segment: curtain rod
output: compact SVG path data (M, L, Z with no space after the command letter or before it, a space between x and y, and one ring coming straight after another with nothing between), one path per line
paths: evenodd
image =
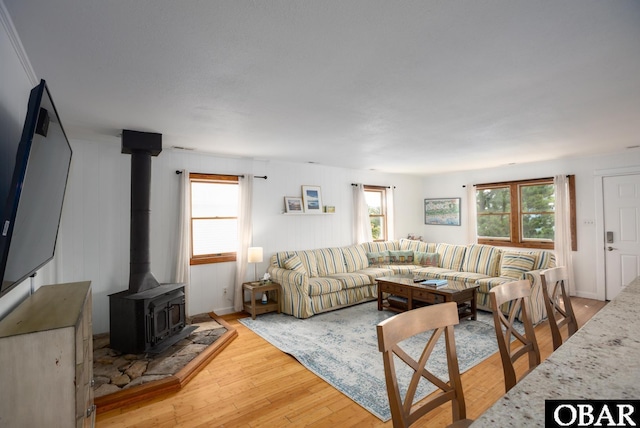
M370 185L373 187L378 187L391 188L393 187L391 186L378 186ZM356 187L360 184L356 183L351 183L352 186ZM393 186L394 189L396 187L394 186Z
M254 178L266 179L269 177L265 176L254 176ZM182 174L182 171L180 170L176 170L175 173L179 175L180 174ZM238 177L243 178L246 176L242 175L235 175ZM197 173L200 174L204 174L202 173ZM229 175L233 175L235 174L231 174Z
M506 183L523 182L527 181L546 180L551 180L555 178L553 177L545 177L541 178L532 179L524 180L516 180L499 182L489 183L482 183L482 185L497 185ZM572 174L568 174L564 177L569 178L573 176ZM473 184L473 188L477 186L477 184ZM462 185L463 188L467 187L465 186L467 185Z

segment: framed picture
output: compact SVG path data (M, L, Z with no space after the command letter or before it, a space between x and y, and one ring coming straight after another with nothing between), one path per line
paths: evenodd
M287 213L303 213L303 207L302 198L298 197L286 197L285 195L285 208Z
M307 213L322 213L322 207L321 190L319 186L302 186L302 197L304 205L304 211Z
M424 206L425 224L430 225L440 225L461 226L461 219L460 206L461 198L445 198L441 199L424 199Z

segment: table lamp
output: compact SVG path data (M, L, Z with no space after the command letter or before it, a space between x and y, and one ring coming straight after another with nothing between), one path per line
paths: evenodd
M255 277L254 281L257 281L257 263L259 263L263 261L263 248L261 247L249 247L248 252L248 263L254 263L254 275Z

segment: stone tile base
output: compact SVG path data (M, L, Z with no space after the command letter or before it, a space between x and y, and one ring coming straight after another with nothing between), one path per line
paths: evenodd
M93 339L94 349L94 394L96 398L115 393L143 384L164 379L173 376L228 331L225 327L214 320L207 313L193 317L189 324L199 326L191 335L159 354L123 354L109 347L109 333L95 335Z

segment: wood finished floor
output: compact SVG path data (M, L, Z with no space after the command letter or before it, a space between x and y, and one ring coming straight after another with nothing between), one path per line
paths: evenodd
M221 317L237 330L239 336L180 391L155 398L147 402L135 404L97 414L96 427L147 427L151 428L190 427L392 427L392 421L384 423L298 363L295 359L283 353L238 322L246 314L235 314ZM497 353L462 375L468 418L475 419L504 394L503 372L499 357ZM580 327L604 306L605 302L574 297L572 301ZM414 427L440 427L451 423L451 405L445 404L420 420ZM535 328L543 360L552 352L551 336L546 320ZM566 326L563 332L566 338Z

